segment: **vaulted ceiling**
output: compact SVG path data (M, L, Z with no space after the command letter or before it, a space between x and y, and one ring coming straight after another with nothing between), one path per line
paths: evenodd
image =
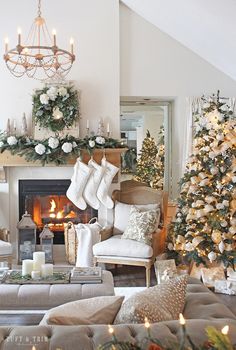
M236 80L236 22L235 18L236 10L236 0L157 0L122 0L122 2L148 21L197 54L217 68Z

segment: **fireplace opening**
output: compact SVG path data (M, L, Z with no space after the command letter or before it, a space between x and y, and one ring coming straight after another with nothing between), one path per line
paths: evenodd
M37 224L37 244L40 244L39 235L43 229L44 225L49 224L50 230L54 232L53 244L64 244L64 227L69 222L73 222L74 224L83 223L87 223L92 218L98 216L98 211L88 206L84 211L75 206L66 196L66 192L70 184L70 180L19 180L19 221L26 210L30 215L31 213L33 221Z

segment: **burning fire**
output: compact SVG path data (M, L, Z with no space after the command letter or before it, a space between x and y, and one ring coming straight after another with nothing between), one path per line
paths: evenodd
M56 211L57 206L55 201L53 198L50 202L51 207L50 208L49 213L50 211L49 217L51 218L62 219L63 217L68 218L74 218L76 217L76 213L72 210L66 215L65 216L64 210L61 210L57 212Z

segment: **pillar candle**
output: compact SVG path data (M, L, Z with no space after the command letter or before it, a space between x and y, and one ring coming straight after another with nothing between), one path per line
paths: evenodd
M45 252L40 251L38 252L34 252L33 255L33 259L34 263L33 268L34 271L41 271L41 267L44 263L45 265Z
M31 278L34 280L40 279L40 275L41 275L40 271L32 271L31 274Z
M43 264L41 267L41 275L42 277L46 277L53 276L53 264Z
M33 260L27 259L26 259L22 261L22 276L30 275L33 269L33 262L34 264Z

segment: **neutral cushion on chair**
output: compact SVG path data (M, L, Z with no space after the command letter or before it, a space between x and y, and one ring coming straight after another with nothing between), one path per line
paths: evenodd
M114 223L113 234L115 235L120 234L124 232L127 226L130 214L130 210L133 205L129 204L127 204L116 201L115 203L114 214ZM157 210L160 206L160 204L148 204L144 205L134 205L142 211L155 210ZM158 221L157 226L159 223Z
M108 239L99 243L95 244L93 247L93 252L95 256L118 256L134 258L150 258L153 254L153 250L151 246L133 240L127 239L121 239L121 235L115 235Z
M0 240L0 255L10 255L12 252L12 247L11 243Z

